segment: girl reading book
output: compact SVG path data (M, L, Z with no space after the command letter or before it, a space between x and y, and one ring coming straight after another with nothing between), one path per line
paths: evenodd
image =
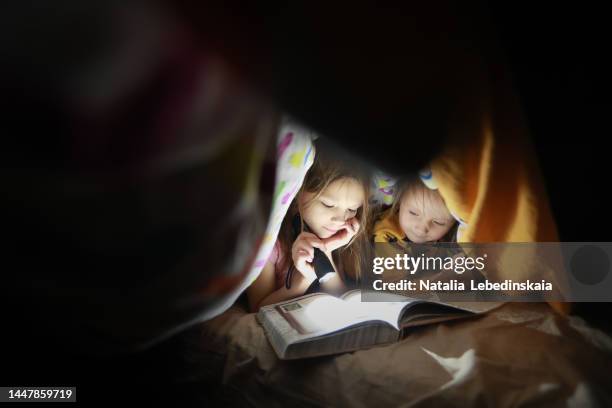
M374 242L406 242L420 244L435 242L456 242L457 223L449 211L443 199L437 190L430 189L417 177L398 183L392 206L382 214L380 220L374 225Z
M357 281L365 266L369 244L365 230L368 214L369 175L366 170L357 168L344 158L334 156L319 138L315 144L316 154L314 163L306 175L302 186L288 210L280 230L278 238L271 255L259 276L247 290L250 309L256 312L260 307L297 297L319 288L324 291L336 294L345 292L349 283Z
M396 254L408 254L414 256L422 255L440 258L453 257L458 258L467 256L463 249L457 242L457 232L459 224L451 214L438 190L428 188L418 176L397 182L393 202L390 208L383 212L373 228L375 247L375 256L384 257L392 257ZM471 280L479 281L484 278L480 273L474 272L457 274L444 270L433 270L421 271L413 275L401 271L387 271L381 278L386 282L392 282L411 278L445 281L452 279L464 282ZM438 245L437 243L452 243Z

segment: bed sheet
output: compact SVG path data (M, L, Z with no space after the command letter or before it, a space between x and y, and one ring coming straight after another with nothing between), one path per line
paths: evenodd
M338 355L283 362L277 358L254 314L246 312L244 306L237 304L218 317L194 328L190 335L190 358L197 363L192 375L183 381L218 381L220 387L236 397L237 406L246 402L254 406L351 406L360 407L491 406L504 407L527 406L612 406L612 382L609 372L612 362L612 339L602 332L589 326L578 316L560 316L544 303L508 303L484 316L416 328L399 343Z

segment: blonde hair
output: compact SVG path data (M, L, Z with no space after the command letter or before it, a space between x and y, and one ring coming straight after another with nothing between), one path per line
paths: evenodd
M394 193L393 202L390 211L393 217L399 222L399 213L402 201L408 193L413 192L417 194L421 193L423 206L430 205L438 205L438 203L442 203L447 212L450 212L447 207L445 201L438 190L434 190L427 187L417 175L398 181ZM440 241L445 242L456 242L456 238L458 226L457 221L451 215L454 224Z

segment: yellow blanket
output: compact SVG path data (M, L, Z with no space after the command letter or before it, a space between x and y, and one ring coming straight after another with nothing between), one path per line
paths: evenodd
M500 77L492 87L485 81L481 82L462 112L459 112L450 130L450 137L444 151L431 163L430 174L420 174L428 186L438 188L450 211L465 223L460 229L458 236L460 242L486 243L491 242L558 242L558 233L551 211L538 164L516 96L512 91L509 81ZM512 270L512 276L497 276L503 279L526 279L530 277L530 270ZM570 303L551 303L554 309L562 313L569 313Z

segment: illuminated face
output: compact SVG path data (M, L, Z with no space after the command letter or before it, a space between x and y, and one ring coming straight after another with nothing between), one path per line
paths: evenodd
M455 221L446 206L442 198L437 191L424 188L411 188L403 194L400 204L399 217L399 222L402 229L410 241L417 243L422 243L438 241L454 226Z
M350 178L341 178L329 184L315 200L316 194L304 191L298 197L299 203L302 210L301 215L303 220L319 238L326 238L332 236L346 225L346 221L354 217L357 213L358 209L362 206L365 199L365 193L363 187L357 180Z

